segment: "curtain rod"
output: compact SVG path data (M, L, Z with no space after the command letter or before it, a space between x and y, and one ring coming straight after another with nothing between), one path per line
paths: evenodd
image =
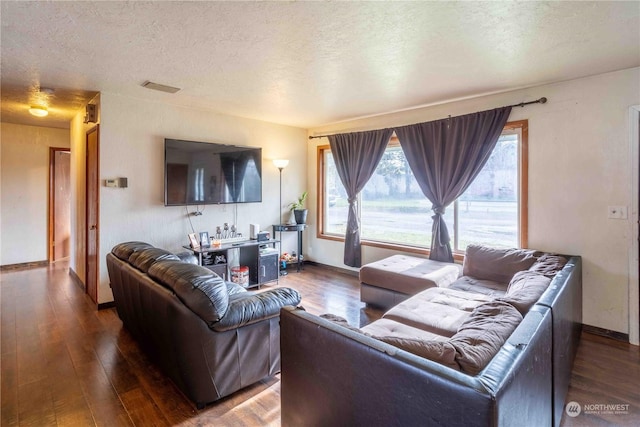
M548 101L546 97L542 97L538 99L533 101L526 102L522 102L518 104L514 104L506 107L522 107L533 104L544 104ZM327 135L309 136L309 140L317 138L320 138L330 136L331 134ZM449 118L451 117L450 115Z

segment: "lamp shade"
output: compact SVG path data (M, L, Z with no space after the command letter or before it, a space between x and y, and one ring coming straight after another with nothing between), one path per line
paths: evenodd
M282 169L286 167L288 165L289 161L290 160L282 159L275 159L274 158L273 163L278 169Z
M29 113L34 116L39 117L44 117L48 115L48 111L46 107L44 106L39 106L35 105L37 106L31 106L29 109Z

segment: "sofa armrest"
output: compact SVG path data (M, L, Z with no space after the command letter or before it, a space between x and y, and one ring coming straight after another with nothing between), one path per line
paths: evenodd
M534 419L541 425L551 425L551 316L547 308L535 308L530 311L487 367L478 376L471 376L410 353L301 310L286 308L281 311L281 405L282 425L324 426L329 425L374 425L397 426L413 425L428 426L456 425L473 426L527 425Z
M494 411L494 400L478 379L397 348L301 310L284 308L280 316L282 425L324 426L329 425L377 425L396 426L415 425L428 426L443 425L490 426Z
M278 288L259 293L252 293L248 292L234 295L230 300L228 309L223 318L211 327L214 330L220 332L240 327L269 318L279 316L281 308L288 306L295 306L300 303L301 297L297 290L289 288Z

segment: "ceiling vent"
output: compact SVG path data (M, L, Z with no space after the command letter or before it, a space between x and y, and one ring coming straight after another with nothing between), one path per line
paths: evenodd
M156 83L148 81L142 84L143 87L168 93L175 93L181 90L180 88L173 87Z

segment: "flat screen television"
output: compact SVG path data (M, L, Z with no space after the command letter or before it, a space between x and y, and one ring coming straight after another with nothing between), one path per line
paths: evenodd
M262 181L261 177L262 163L261 148L181 140L165 138L165 206L173 206L262 202Z

